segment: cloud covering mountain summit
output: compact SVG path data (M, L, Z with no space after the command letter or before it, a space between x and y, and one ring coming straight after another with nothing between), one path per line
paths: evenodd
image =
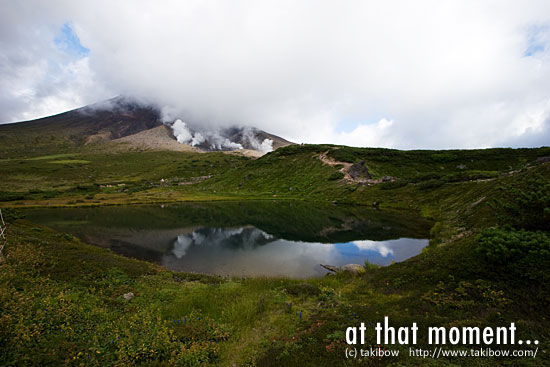
M160 106L169 106L182 121L207 121L213 126L252 125L299 142L318 142L403 148L434 148L549 145L550 138L550 7L548 1L483 1L442 2L438 1L333 2L323 1L148 2L144 1L91 2L49 1L3 1L0 23L3 57L0 61L0 121L8 122L51 114L120 94L134 96Z

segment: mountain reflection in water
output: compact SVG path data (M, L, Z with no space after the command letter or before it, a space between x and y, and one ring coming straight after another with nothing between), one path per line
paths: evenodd
M27 219L76 236L85 242L106 248L122 255L157 263L171 270L180 271L191 271L234 276L283 276L299 278L324 275L328 272L318 264L342 265L352 263L362 264L366 261L376 264L385 265L405 260L419 253L428 243L428 234L431 224L414 212L392 211L380 211L361 207L293 202L229 202L225 203L195 203L172 205L83 208L36 209L25 211Z
M226 275L261 275L299 277L319 276L325 274L326 270L320 267L320 263L339 265L354 263L364 264L365 260L380 265L387 265L394 261L402 261L420 252L427 244L427 240L404 238L386 241L374 241L362 240L343 243L325 244L327 243L290 241L277 238L259 229L252 227L230 228L208 228L204 227L187 234L178 235L174 241L171 250L162 257L161 265L174 270L204 272Z

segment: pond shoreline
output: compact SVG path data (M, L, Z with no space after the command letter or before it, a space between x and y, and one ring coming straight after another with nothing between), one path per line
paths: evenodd
M110 249L114 252L130 257L153 262L175 271L194 271L233 276L265 276L278 275L299 278L324 275L319 267L320 262L338 266L353 263L386 265L404 260L417 254L428 242L430 223L411 211L378 210L360 206L336 206L332 204L300 201L220 201L151 205L134 205L109 207L55 208L22 209L28 220L75 236L87 243Z

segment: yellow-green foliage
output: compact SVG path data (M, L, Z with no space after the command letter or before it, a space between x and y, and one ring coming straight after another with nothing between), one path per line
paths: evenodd
M172 365L180 364L197 366L216 361L219 349L216 343L226 338L228 334L214 322L208 323L208 319L198 320L195 314L189 314L187 323L180 325L173 325L163 318L159 308L121 299L121 293L135 285L131 278L122 272L115 270L108 271L103 279L88 287L77 286L69 281L56 281L43 273L44 267L57 265L48 264L40 247L24 243L10 246L9 255L1 266L0 279L0 337L3 347L0 364L16 360L18 364L41 365L49 364L90 365L149 365L156 362Z
M64 159L66 160L57 160L48 162L48 163L59 164L68 164L66 165L75 164L87 164L91 162L87 160L68 159Z

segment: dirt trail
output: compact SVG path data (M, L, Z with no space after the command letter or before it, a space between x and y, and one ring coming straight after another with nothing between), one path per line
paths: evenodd
M349 173L351 168L353 164L345 162L337 161L332 158L327 156L329 151L326 151L319 154L317 158L323 163L333 167L336 166L343 166L338 171L344 174L344 179L348 182L354 183L358 183L368 185L376 184L384 182L382 179L360 178L356 178L352 177Z
M328 151L319 154L318 159L322 161L324 163L330 166L335 166L340 165L344 166L338 171L345 173L344 170L347 170L352 165L351 163L335 161L334 159L327 156Z

